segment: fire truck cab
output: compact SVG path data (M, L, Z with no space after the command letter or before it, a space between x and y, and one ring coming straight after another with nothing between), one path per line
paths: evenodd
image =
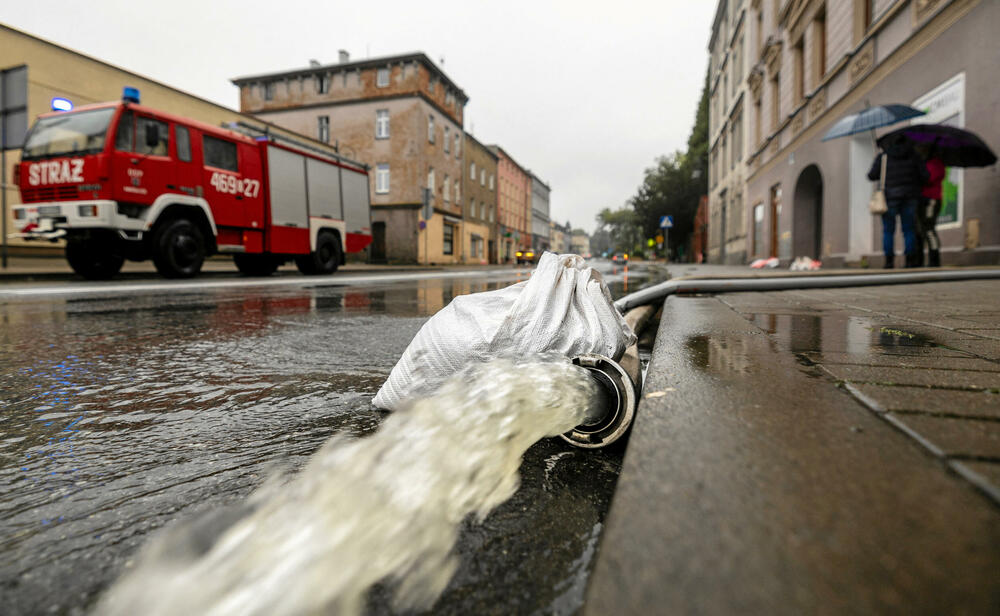
M332 274L344 260L344 252L361 252L371 241L367 167L303 143L281 138L243 124L229 130L155 110L138 104L138 92L128 87L122 101L84 106L72 111L40 115L28 135L15 176L24 204L13 209L18 237L37 240L66 239L66 258L75 272L89 279L105 279L117 274L126 259L137 261L152 259L160 275L171 278L197 276L207 255L231 252L238 270L246 275L268 275L290 259L306 274Z

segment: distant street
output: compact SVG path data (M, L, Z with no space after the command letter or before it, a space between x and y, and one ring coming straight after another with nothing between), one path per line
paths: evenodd
M458 295L499 288L529 277L529 268L498 267L486 269L337 274L329 277L280 276L264 279L219 276L173 282L154 277L95 283L73 280L0 284L0 317L4 321L0 386L0 586L0 613L72 613L92 603L155 528L239 500L277 472L296 469L333 433L357 438L376 429L384 415L371 407L370 400L422 323ZM474 570L461 569L442 599L456 612L478 613L484 604L505 612L549 611L554 602L580 603L590 555L613 490L622 453L572 451L558 441L546 441L528 451L521 492L459 544L459 553L479 563ZM645 280L649 272L641 265L628 275L608 264L602 265L615 296ZM501 570L518 580L497 584L494 573ZM538 547L558 544L558 557ZM516 597L503 589L519 587Z

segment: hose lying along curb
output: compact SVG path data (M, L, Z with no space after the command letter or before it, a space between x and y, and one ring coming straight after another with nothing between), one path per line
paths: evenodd
M955 270L872 274L789 276L765 278L695 279L670 280L622 297L613 304L622 314L635 307L660 301L672 294L707 293L720 293L851 287L985 279L1000 279L1000 269L979 269L975 270Z

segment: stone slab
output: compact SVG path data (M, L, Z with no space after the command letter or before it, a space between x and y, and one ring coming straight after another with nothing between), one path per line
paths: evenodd
M894 417L949 456L988 458L1000 459L1000 422L965 418L950 418L924 415L902 414L894 414Z
M926 368L913 368L851 365L847 364L824 364L824 368L834 377L845 381L891 385L925 386L930 387L978 389L1000 389L1000 373L956 370L942 370Z
M934 414L1000 419L1000 395L987 391L969 391L937 390L924 387L889 386L861 384L853 385L864 395L877 402L882 409L893 412L920 412Z
M825 378L804 372L795 357L718 299L672 297L666 301L641 403L587 593L584 614L633 614L996 613L1000 598L1000 508L912 440Z
M807 352L808 357L815 362L825 364L848 364L889 367L918 368L931 368L951 370L968 370L990 372L1000 372L1000 363L948 351L939 347L939 352L919 356L885 352L853 353L823 352Z

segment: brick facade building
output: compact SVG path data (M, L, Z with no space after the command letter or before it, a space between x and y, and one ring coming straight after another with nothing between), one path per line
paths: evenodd
M343 155L371 165L372 225L374 239L371 256L374 261L433 263L477 262L466 251L471 233L464 227L465 201L463 197L464 108L469 98L425 55L420 53L353 61L342 51L339 64L328 65L313 64L307 68L237 78L232 81L240 88L241 111L335 145ZM424 221L422 210L424 187L431 190L434 215Z
M515 252L529 249L531 245L530 225L531 215L531 174L523 168L500 146L490 145L490 149L498 158L497 184L498 196L498 205L499 263L507 263L515 260Z
M497 263L497 249L498 243L496 219L497 215L497 199L496 180L498 156L466 132L464 154L464 193L466 200L465 220L468 263Z

